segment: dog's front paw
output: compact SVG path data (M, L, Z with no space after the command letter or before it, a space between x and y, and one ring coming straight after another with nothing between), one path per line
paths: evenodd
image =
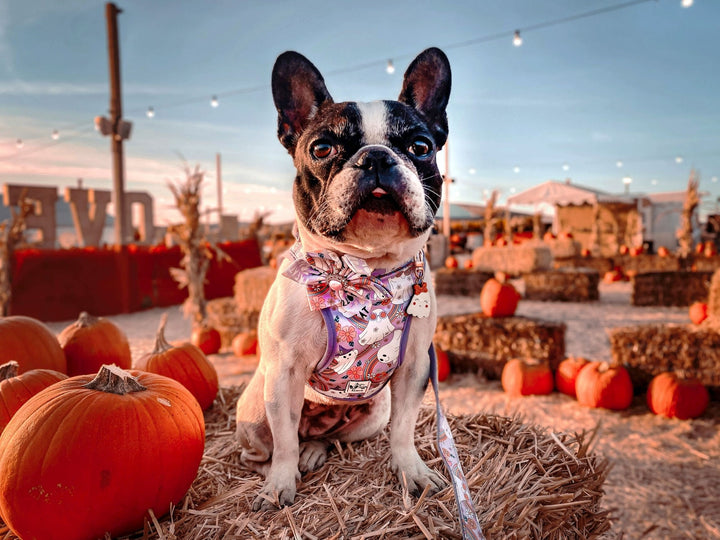
M421 495L427 485L429 488L428 494L434 494L444 489L447 483L440 474L431 469L423 462L416 452L414 459L403 460L397 459L393 459L392 468L399 480L408 490L412 495L417 497Z
M299 478L299 473L284 475L272 474L272 469L259 494L255 499L252 506L253 511L258 511L271 510L292 505L294 501L296 493L296 483Z

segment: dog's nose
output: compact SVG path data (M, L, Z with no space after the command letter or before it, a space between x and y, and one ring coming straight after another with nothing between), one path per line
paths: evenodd
M394 157L385 150L375 148L373 149L369 149L360 153L355 162L355 167L371 172L380 172L388 169L396 165L397 163Z

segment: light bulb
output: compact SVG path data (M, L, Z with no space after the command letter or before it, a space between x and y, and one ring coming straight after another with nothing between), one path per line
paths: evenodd
M619 159L616 163L616 165L618 168L622 168L623 166L623 162L620 160Z
M562 165L562 169L565 171L568 171L570 167L567 163L566 163Z
M679 164L681 164L684 160L682 156L678 156L675 158L675 162Z
M515 173L519 173L520 171L520 167L516 166L513 168L513 172Z
M211 101L210 103L213 108L215 108L219 106L219 102L217 96L212 96Z
M155 116L155 112L153 107L151 106L152 107L148 107L146 114L146 115L148 118L152 118Z
M521 36L520 37L520 32L521 31L517 30L514 32L513 39L513 44L515 47L519 47L523 44L523 40Z
M52 135L51 133L51 138L54 140L58 140L60 136L58 130L53 130Z
M393 64L392 60L388 60L386 68L386 72L389 74L393 74L395 72L395 68Z
M16 147L19 149L23 147L24 145L24 143L22 139L17 139L16 142Z
M683 8L687 8L692 6L694 2L694 0L683 0L681 1L681 5Z

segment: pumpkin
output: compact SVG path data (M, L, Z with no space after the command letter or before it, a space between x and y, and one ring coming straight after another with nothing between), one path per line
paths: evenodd
M717 255L718 254L717 247L713 242L709 241L706 241L704 246L703 253L705 257L713 257Z
M132 358L129 343L125 334L119 327L109 320L92 316L85 312L81 312L77 321L64 328L57 338L65 354L67 361L67 373L71 376L96 373L103 364L114 364L123 369L130 369L132 362Z
M231 346L234 356L256 355L258 352L258 340L257 331L253 330L248 332L243 332L234 337L231 343Z
M558 239L562 240L566 240L573 239L573 235L570 231L564 230L558 234Z
M620 267L616 267L611 270L606 272L603 277L603 281L606 283L611 283L621 281L625 278L623 271Z
M437 368L437 376L439 383L447 380L451 370L449 359L447 352L437 347L435 349L436 354Z
M708 318L708 304L704 302L695 302L690 305L688 313L690 319L693 324L698 325L700 324Z
M577 375L584 366L589 363L588 359L581 357L568 357L559 363L558 367L555 374L555 385L558 391L572 397L576 397L575 387Z
M472 269L473 267L473 262L471 258L467 258L463 263L463 268L468 269Z
M35 394L58 381L66 379L67 375L56 371L44 369L37 369L24 372L22 375L18 375L18 362L12 361L0 366L0 433L18 409Z
M550 243L555 240L556 237L555 236L553 233L548 231L549 232L544 233L543 237L543 241L546 242Z
M657 251L658 256L663 257L668 257L670 253L669 252L668 248L664 246L660 246Z
M65 355L56 337L45 324L33 318L22 316L11 316L0 319L0 365L13 360L19 363L19 373L35 369L49 369L63 373L67 373L67 364Z
M618 251L620 255L627 255L629 252L629 248L627 245L623 244L619 246Z
M709 392L697 378L686 378L672 372L665 372L657 375L651 380L647 392L647 402L650 409L653 413L670 418L687 419L700 417L704 412L709 404Z
M20 408L0 436L0 514L13 533L22 538L52 539L118 537L142 528L149 509L158 517L168 514L171 507L181 501L197 474L204 448L204 419L198 404L188 391L175 381L155 374L123 371L115 366L103 366L97 375L81 375L58 382L35 395Z
M699 255L702 254L703 254L704 250L705 247L703 242L699 242L699 243L695 245L695 253Z
M520 295L512 284L506 282L504 283L495 278L490 278L483 286L481 290L480 297L481 310L486 316L493 317L502 317L511 316L515 313L520 297Z
M629 251L630 256L635 257L639 256L639 255L643 254L644 250L642 246L633 246Z
M456 257L451 255L446 258L444 262L444 266L449 269L458 268L459 264L457 259Z
M544 395L553 392L553 377L552 372L549 366L546 362L541 362L535 359L512 359L507 362L503 368L501 376L501 384L504 391L511 397L516 397L530 395Z
M604 408L614 410L624 410L630 406L633 396L633 386L628 372L623 366L619 365L612 366L606 362L591 361L581 369L577 376L575 389L578 402L583 405L596 408Z
M207 358L201 349L191 343L186 342L173 346L166 341L164 331L167 320L167 314L163 314L157 333L153 351L142 356L133 364L135 369L162 375L178 381L195 397L203 410L209 409L218 393L219 385L217 372L214 366Z
M204 354L215 354L219 352L222 344L220 333L216 329L205 325L194 328L191 337L191 343L201 349Z
M505 247L508 243L507 239L503 236L500 236L496 241L496 246L499 247Z
M582 248L581 251L581 256L587 258L591 257L592 255L592 253L590 249L588 248Z

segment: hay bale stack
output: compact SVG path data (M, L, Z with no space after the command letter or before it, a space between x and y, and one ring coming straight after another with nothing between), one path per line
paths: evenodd
M479 295L485 282L492 278L494 274L490 272L479 271L474 269L446 268L441 268L433 273L435 292L438 294L455 295L466 296Z
M147 538L192 538L198 540L225 538L460 538L455 499L451 488L419 500L410 497L402 489L390 469L388 431L368 441L337 445L325 465L315 472L305 475L299 485L295 505L278 511L254 513L248 508L262 485L261 477L240 468L234 445L234 404L241 389L223 388L213 409L207 413L206 451L198 476L185 500L175 510L172 516L149 524ZM521 420L489 415L448 417L468 481L479 519L487 538L526 538L535 539L594 538L608 531L611 525L609 511L602 507L603 486L609 470L607 461L589 450L595 433L555 434L537 426L523 424ZM430 466L446 476L435 446L435 408L423 407L416 429L416 445L420 454Z
M525 286L525 298L530 300L579 302L599 300L599 288L600 275L597 270L590 268L581 268L563 268L552 270L540 271L522 275Z
M256 329L258 324L259 315L259 311L255 310L247 310L243 311L239 310L236 302L233 297L225 297L209 301L207 305L207 317L211 327L215 328L220 333L221 339L221 347L226 348L230 347L234 337L241 333Z
M708 296L710 281L712 272L699 272L677 271L675 272L650 272L634 276L631 304L637 306L688 306L696 301L705 301Z
M549 247L553 258L570 258L578 256L581 251L581 243L570 238L562 237L557 238L549 239L545 240Z
M234 294L235 300L240 311L260 311L269 290L277 274L277 270L268 266L262 266L254 268L248 269L238 272L235 277Z
M614 263L612 258L604 257L572 257L570 258L556 258L553 263L553 267L557 269L566 268L591 268L596 270L601 276L613 269Z
M615 328L609 331L612 359L627 366L637 391L643 391L653 376L665 371L684 370L686 374L697 378L715 393L720 390L720 333L714 328L701 326L666 324L650 324Z
M712 256L708 257L700 255L692 258L692 265L696 271L702 271L713 272L719 268L720 268L720 256Z
M672 272L681 270L681 263L679 258L675 256L669 255L665 257L649 254L640 254L635 256L629 255L619 255L614 258L615 265L622 267L624 271L639 274L657 272Z
M552 268L552 255L549 247L543 243L523 243L525 244L496 247L483 247L475 249L472 254L473 268L479 271L490 272L502 272L515 276L522 274Z
M448 357L454 372L482 372L488 378L499 379L505 364L509 359L529 357L548 362L554 370L565 356L565 335L566 325L561 322L553 322L523 317L510 317L496 318L488 317L479 312L470 314L439 317L434 338L435 344L448 353Z

